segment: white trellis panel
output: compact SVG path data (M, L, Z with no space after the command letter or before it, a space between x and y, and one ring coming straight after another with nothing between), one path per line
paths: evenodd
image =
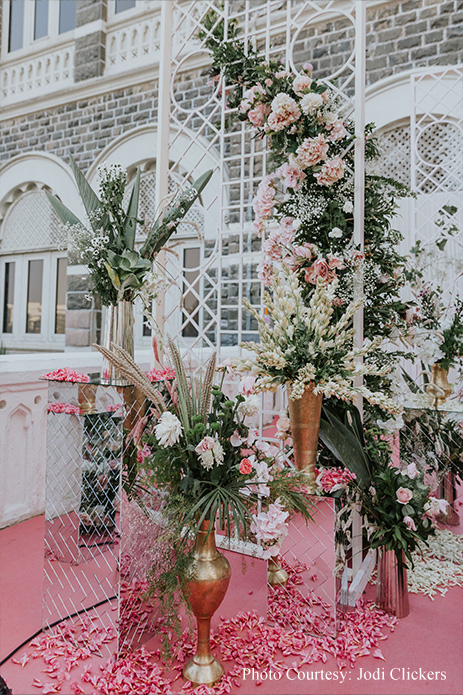
M341 110L355 122L357 137L355 144L355 235L357 243L363 244L364 145L365 4L357 0L225 0L223 8L213 0L176 0L172 5L172 43L163 49L165 57L171 54L170 93L165 89L166 74L162 74L160 86L161 113L170 99L169 133L162 129L163 144L169 141L169 154L164 156L164 168L170 181L187 183L209 168L214 168L214 175L202 197L204 219L202 244L191 235L184 247L177 248L178 259L172 255L166 258L166 271L173 284L166 292L164 307L164 333L176 338L183 350L195 360L215 348L221 357L238 354L241 341L258 339L257 325L243 306L244 297L261 310L262 285L256 274L262 242L253 231L252 198L267 168L268 154L263 143L255 138L247 124L228 125L227 86L223 81L212 82L207 74L211 60L203 40L197 38L206 12L214 10L227 28L229 21L236 21L246 46L252 46L267 58L279 58L288 69L298 71L305 61L313 62L315 77L328 82L337 94ZM285 404L285 392L281 389L274 394L265 394L258 424L261 431L272 423L276 415ZM355 523L353 531L353 575L361 566L361 524ZM362 341L362 318L360 314L357 321L357 340ZM182 140L184 144L181 157L173 155ZM332 49L333 44L337 46L336 55Z

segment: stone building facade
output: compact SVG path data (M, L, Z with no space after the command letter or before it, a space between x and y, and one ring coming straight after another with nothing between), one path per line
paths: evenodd
M158 114L159 62L162 28L160 21L162 0L75 0L64 9L62 0L48 0L46 17L38 22L36 0L1 0L0 125L0 307L2 312L0 341L10 350L55 350L87 348L96 338L101 325L101 308L94 299L88 299L89 281L82 267L69 265L63 276L65 254L56 242L59 228L43 191L50 190L79 214L82 210L67 161L70 151L95 186L98 164L119 160L131 172L140 165L145 179L143 204L154 214L154 187L155 145ZM366 0L367 12L366 74L368 115L369 96L405 83L410 71L463 63L463 0ZM354 49L354 29L343 15L334 13L297 35L293 51L295 62L312 61L316 77L332 73L348 59ZM239 295L239 272L232 258L239 252L242 229L238 220L229 219L229 229L223 240L222 254L232 259L222 267L223 286L220 301L225 308L220 319L232 335L237 317L233 306ZM395 114L396 106L392 100L380 124L388 149L385 166L407 182L406 160L410 146L406 119ZM176 103L190 113L209 99L214 87L207 83L207 60L178 70L173 89ZM182 257L189 273L197 260L195 243L188 237ZM149 344L149 333L139 320L136 339L139 345ZM285 44L285 33L272 36L272 51ZM259 241L249 235L245 252L258 252ZM202 121L193 114L188 123L192 133L199 131ZM272 11L284 13L287 2L271 0ZM249 264L249 276L255 280L255 261ZM208 306L214 312L218 298L211 296ZM211 249L215 242L206 235L205 249ZM230 162L230 177L239 175ZM73 6L76 14L66 17L59 12L71 12ZM203 128L202 137L211 137L211 131ZM196 223L203 224L200 212L196 211ZM212 267L210 279L218 277Z

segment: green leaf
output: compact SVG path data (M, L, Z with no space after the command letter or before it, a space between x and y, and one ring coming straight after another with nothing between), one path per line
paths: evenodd
M103 205L78 167L72 155L70 155L70 160L74 175L81 198L88 216L93 228L96 230L94 226L91 222L91 215L98 210L103 210ZM103 227L106 225L102 219L102 221Z
M135 242L136 231L140 188L140 171L138 168L137 171L128 206L124 230L124 239L125 247L130 250L133 250Z
M362 447L351 431L339 421L337 426L335 427L330 423L322 419L320 423L320 438L324 444L336 458L352 472L356 475L358 483L362 488L367 488L371 483L371 478Z
M58 215L63 223L68 223L72 225L81 224L80 220L74 215L74 213L57 198L51 194L47 191L45 191L47 197L55 211Z
M106 262L104 264L114 287L118 290L119 290L121 286L121 282L119 277L117 274L110 265Z

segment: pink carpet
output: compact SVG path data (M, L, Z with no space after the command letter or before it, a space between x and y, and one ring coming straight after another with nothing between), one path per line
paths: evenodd
M463 691L463 633L462 629L463 605L461 588L451 588L445 597L438 596L434 601L420 595L410 594L411 613L407 618L399 621L393 633L385 628L381 649L384 659L367 656L359 658L354 667L339 672L335 659L329 655L326 661L300 667L298 672L291 669L278 680L272 679L278 671L240 673L240 687L233 684L229 692L249 695L255 692L261 695L282 693L307 694L406 694L461 695ZM0 532L0 659L5 658L11 650L39 628L41 611L43 519L39 517ZM46 664L42 658L30 659L22 666L10 659L0 668L0 672L15 695L58 692L64 695L81 692L91 694L99 692L83 673L90 664L96 677L104 660L94 651L74 667L70 666L70 678L60 684L45 673L53 667ZM240 556L232 555L233 579L225 600L216 617L215 625L241 611L257 610L262 615L265 601L264 581L265 573L262 562L247 562L243 575ZM300 662L300 658L290 654L279 658L287 665ZM13 656L20 661L23 654L31 654L35 649L24 646ZM127 692L122 678L119 686L110 692ZM157 650L156 640L145 644L149 650ZM182 683L179 678L171 690L181 690ZM102 619L108 610L108 605L100 607ZM367 598L374 598L374 590L369 586ZM233 668L233 663L224 662L226 672ZM253 634L247 634L248 645L253 643ZM38 678L41 686L33 687L34 678ZM115 649L115 639L107 647ZM149 689L143 692L157 692Z

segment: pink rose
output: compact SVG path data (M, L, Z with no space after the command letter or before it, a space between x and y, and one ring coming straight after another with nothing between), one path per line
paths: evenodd
M336 275L329 267L327 263L324 259L317 259L305 272L304 279L308 282L315 285L319 278L323 284L329 284L335 279Z
M409 478L414 479L418 474L419 473L415 463L413 462L407 466L406 473Z
M331 253L329 253L327 257L328 261L329 268L332 269L337 269L335 268L343 269L344 265L343 260Z
M410 530L415 531L416 531L416 526L414 520L409 516L405 516L403 520L404 522Z
M397 501L401 504L406 504L411 500L413 496L413 492L410 489L406 488L400 487L396 492Z
M338 155L332 159L327 161L322 167L321 171L315 174L318 184L329 186L333 184L343 177L344 173L344 163L341 157Z
M196 447L194 451L198 454L201 454L213 449L215 443L213 438L209 436L205 436L199 443Z
M265 104L259 103L247 113L248 118L252 125L256 127L261 127L264 125L265 109Z
M297 149L296 152L299 164L303 168L311 167L326 159L328 148L328 144L323 135L320 134L314 138L306 138Z

